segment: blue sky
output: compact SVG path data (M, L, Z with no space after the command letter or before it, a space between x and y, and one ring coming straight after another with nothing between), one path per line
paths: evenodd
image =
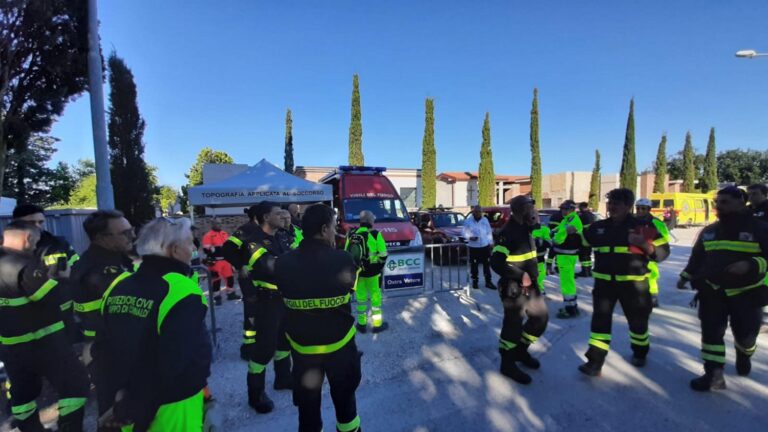
M490 111L495 170L501 174L529 174L529 114L533 87L539 87L542 156L544 173L592 170L594 149L602 152L604 173L619 171L629 99L635 97L638 167L651 166L662 131L668 133L670 153L682 148L686 131L692 131L695 146L703 151L710 126L716 127L719 150L734 148L768 149L768 58L736 59L733 52L740 49L768 50L768 1L758 0L731 2L711 0L577 1L381 1L131 0L103 0L99 2L103 51L117 50L134 72L138 88L140 110L146 121L146 161L158 167L161 183L180 186L199 149L208 146L229 152L236 162L254 164L264 157L282 167L285 110L293 110L296 165L332 166L346 163L352 74L360 73L363 125L363 145L367 164L394 167L420 167L425 97L435 97L435 131L439 171L477 170L484 112ZM62 140L55 161L94 157L87 94L68 106L51 133Z

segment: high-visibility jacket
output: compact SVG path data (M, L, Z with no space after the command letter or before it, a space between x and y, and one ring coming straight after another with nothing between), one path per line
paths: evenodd
M533 226L518 223L515 219L511 218L499 234L499 241L493 249L490 261L491 268L500 276L500 292L504 295L504 288L510 284L520 286L523 278L523 273L527 273L535 287L538 279L537 250L536 243L531 233Z
M284 245L273 236L266 233L259 226L247 240L248 260L243 264L249 273L251 286L241 287L243 293L246 298L250 297L259 291L268 291L273 293L277 293L277 287L274 275L274 268L276 259L287 252Z
M670 250L668 240L656 229L655 225L650 225L630 215L621 223L616 223L613 218L604 219L593 223L583 234L585 245L592 247L595 255L593 274L595 279L621 282L626 281L642 281L648 279L649 275L648 265L649 261L662 262L669 256ZM652 243L655 251L649 256L644 253L629 243L629 236L631 232L644 233L648 242Z
M380 232L368 226L363 225L353 229L349 232L345 246L345 250L349 250L350 238L354 235L361 235L365 237L367 250L367 262L359 263L362 267L361 277L374 277L381 274L388 257L388 253L385 240Z
M568 215L563 217L562 221L558 224L552 236L554 241L554 246L553 248L558 255L578 255L579 250L582 246L582 238L583 226L580 218L577 212L573 212ZM567 231L568 226L574 227L576 231L570 235Z
M299 247L304 238L303 235L303 230L296 225L292 223L290 230L292 237L293 241L291 245L290 244L291 249L295 249Z
M114 395L120 390L124 391L124 397L113 409L118 420L134 420L136 430L146 430L161 405L182 401L196 395L206 387L212 355L210 339L205 323L207 308L206 299L196 282L191 279L189 266L170 258L155 256L144 256L141 265L135 273L124 273L116 279L105 294L101 309L105 332L102 391L107 392L107 400L114 400Z
M117 277L126 272L133 271L132 260L124 254L105 249L95 244L91 244L78 261L74 264L70 277L70 281L73 288L74 310L80 320L82 334L88 339L96 339L101 323L100 311L102 298L107 289Z
M72 246L62 237L54 235L47 231L42 231L40 239L36 246L36 253L48 268L51 274L55 273L60 260L65 260L69 268L80 258ZM65 323L69 326L73 325L72 316L73 296L72 287L68 279L64 278L57 278L58 285L55 290L55 295L59 297L60 306L65 315Z
M7 349L11 349L15 346L43 339L47 336L65 329L59 299L55 292L58 282L48 277L48 270L44 263L38 261L34 256L21 253L17 251L0 247L0 317L0 343Z
M311 355L332 353L342 348L355 338L355 321L350 304L351 294L355 287L358 269L350 254L343 251L334 249L326 243L307 237L297 249L279 258L275 268L277 284L287 309L286 326L286 335L293 350L301 354Z
M687 279L701 279L708 288L715 290L723 290L728 297L749 293L756 292L763 303L768 297L768 288L765 283L765 278L768 267L768 224L755 218L748 212L722 218L702 230L694 246L687 265L680 277ZM739 261L749 262L749 271L743 275L733 275L725 271L728 266Z
M249 222L239 227L233 234L229 236L221 248L221 253L224 259L228 261L233 267L239 270L248 262L249 257L248 252L247 241L256 231L260 229L258 224L253 221Z
M533 227L532 235L534 239L536 245L537 253L537 262L545 262L547 252L552 246L551 232L548 226L538 224Z

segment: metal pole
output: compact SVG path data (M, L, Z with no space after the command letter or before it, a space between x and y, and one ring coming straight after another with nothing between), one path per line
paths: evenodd
M97 0L88 0L88 9L89 47L88 60L91 114L93 135L96 172L97 184L96 182L97 205L99 209L114 209L114 195L111 180L105 119L104 100L102 78L102 62L100 52L98 29Z

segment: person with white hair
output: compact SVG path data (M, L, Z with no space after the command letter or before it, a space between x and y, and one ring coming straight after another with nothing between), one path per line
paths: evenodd
M373 228L375 221L374 213L364 209L360 214L360 226L349 232L344 249L350 252L361 270L356 286L357 320L357 330L365 334L367 330L368 300L370 298L372 324L374 333L382 332L388 328L388 323L384 322L381 305L382 301L380 278L388 257L386 243L381 233Z
M203 426L204 391L210 371L212 349L205 321L207 302L199 286L191 277L190 265L194 247L190 221L185 218L178 219L158 218L148 223L141 229L137 242L137 250L143 261L135 273L123 273L114 281L105 294L101 307L105 337L104 358L105 385L97 391L106 392L113 405L99 420L99 427L124 427L132 425L134 431L159 430L166 432L201 431Z

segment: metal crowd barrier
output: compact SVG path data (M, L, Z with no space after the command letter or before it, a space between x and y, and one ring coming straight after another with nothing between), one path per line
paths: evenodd
M219 350L219 346L217 334L220 329L217 328L213 289L211 273L207 267L202 265L191 266L193 271L198 274L198 284L206 283L208 293L208 302L210 314L210 328L209 330L213 346L214 354L215 356Z
M427 258L424 268L424 282L423 293L464 290L467 297L471 297L469 247L464 243L437 243L424 245ZM437 280L437 286L434 285Z

